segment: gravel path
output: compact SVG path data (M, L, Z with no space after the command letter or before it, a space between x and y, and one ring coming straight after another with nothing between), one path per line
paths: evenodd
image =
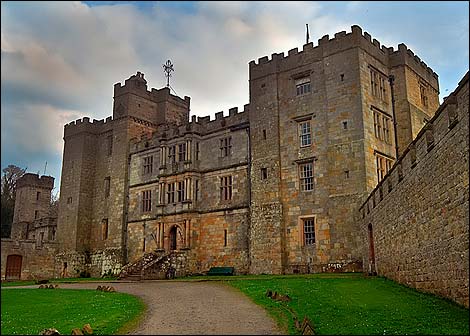
M78 288L95 289L99 285L110 285L120 292L124 292L141 297L148 306L148 311L139 327L129 334L136 335L159 335L163 334L192 335L258 335L281 334L275 323L268 315L266 311L252 302L240 292L233 288L214 281L202 282L160 281L144 281L140 282L87 283L59 284L59 288Z

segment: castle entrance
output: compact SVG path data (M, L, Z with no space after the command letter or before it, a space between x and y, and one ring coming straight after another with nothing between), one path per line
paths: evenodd
M8 280L18 280L21 278L22 256L20 255L9 255L7 258L6 268L5 279Z
M169 237L170 239L170 251L178 249L177 248L177 227L176 225L171 228Z

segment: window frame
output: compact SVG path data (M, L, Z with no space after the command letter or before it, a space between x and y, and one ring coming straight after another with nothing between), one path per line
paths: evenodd
M376 164L377 183L380 183L388 173L391 169L393 166L394 160L380 153L376 152L374 153Z
M186 161L186 157L187 149L186 143L182 143L178 144L178 162L182 162Z
M296 80L295 83L296 95L297 97L304 96L311 93L312 92L311 87L311 78L309 77L304 77Z
M298 128L299 142L300 148L310 147L312 144L312 131L311 120L304 120L298 122ZM304 145L304 138L305 136L308 140ZM302 126L306 125L307 127L305 128ZM307 132L304 131L309 131Z
M232 138L233 137L230 136L220 139L220 157L227 157L231 156L232 148Z
M142 198L141 201L141 207L142 213L147 213L152 211L152 190L150 189L146 190L141 191Z
M305 192L310 192L314 190L314 170L313 159L312 161L304 162L298 164L299 183L300 191ZM305 176L306 171L307 172L310 171L310 176ZM311 166L310 170L304 170L309 166ZM306 188L309 187L309 189Z
M299 238L301 242L301 246L309 248L316 246L317 234L316 226L317 228L316 221L316 215L309 215L307 216L301 216L298 218L299 232L300 237ZM308 226L309 230L306 230L306 224L308 223L312 224Z
M220 179L220 200L223 201L231 201L233 198L233 177L232 175L228 175L226 176L221 176Z
M143 175L148 175L153 173L153 155L149 155L144 157L143 158L143 166L142 164L143 170Z

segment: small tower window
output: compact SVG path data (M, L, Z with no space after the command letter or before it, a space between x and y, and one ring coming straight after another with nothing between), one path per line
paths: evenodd
M265 180L266 179L268 178L268 173L267 168L261 168L261 179Z
M39 200L40 196L41 193L39 192L37 192L36 196L36 200Z

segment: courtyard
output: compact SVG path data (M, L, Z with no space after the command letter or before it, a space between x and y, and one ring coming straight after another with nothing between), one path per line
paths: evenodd
M89 322L97 334L300 334L294 320L309 319L316 334L323 335L339 334L386 335L408 334L417 335L460 335L469 333L469 323L468 310L448 300L422 293L381 277L366 277L361 274L351 273L347 274L321 274L278 276L262 275L258 276L198 277L161 281L122 282L124 281L59 283L59 289L49 290L37 289L39 285L16 287L2 286L2 334L37 334L43 329L53 327L67 335L72 328L69 322L72 318L77 328ZM96 286L105 284L114 286L117 293L96 292ZM265 294L269 291L290 297L288 301L274 300ZM93 295L87 300L80 299L83 291ZM124 292L133 296L121 297ZM59 311L54 304L62 307Z

